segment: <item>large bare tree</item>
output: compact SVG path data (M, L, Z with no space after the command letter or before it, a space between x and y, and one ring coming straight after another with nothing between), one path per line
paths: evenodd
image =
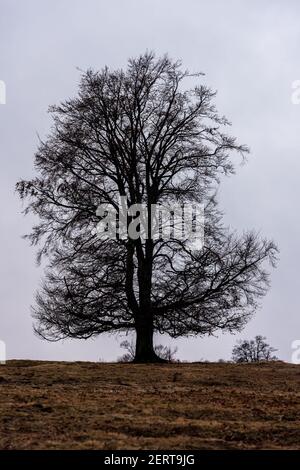
M222 225L222 215L218 209L215 194L220 176L234 172L232 155L247 153L247 148L236 143L224 130L229 123L224 117L219 117L213 104L214 93L202 84L191 89L185 89L186 79L200 81L200 75L191 75L167 56L157 59L151 52L129 61L127 70L112 71L106 68L100 72L90 70L83 74L78 96L50 109L53 114L53 128L46 140L41 142L35 157L36 177L29 181L18 181L17 189L22 199L28 200L25 211L37 215L40 221L28 236L34 245L39 244L38 259L45 255L48 260L44 283L37 296L34 312L37 333L50 341L66 337L87 338L106 332L132 330L136 332L135 362L154 362L159 360L153 349L153 332L167 333L172 337L192 335L210 335L219 330L232 332L241 329L257 307L258 299L265 294L268 284L265 261L274 265L277 250L273 243L248 232L239 237ZM153 204L162 203L170 207L177 202L203 204L205 208L205 236L203 249L193 250L188 241L177 238L102 239L92 230L99 221L96 211L99 204L108 203L118 210L118 196L126 196L129 204L144 203L148 209Z

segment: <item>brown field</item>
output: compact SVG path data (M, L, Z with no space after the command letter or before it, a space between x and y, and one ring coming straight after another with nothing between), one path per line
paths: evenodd
M0 365L0 449L105 449L109 450L126 449L192 449L300 449L300 366L292 365L279 362L255 365L243 365L207 363L156 365L45 362L33 361L10 361L5 365Z

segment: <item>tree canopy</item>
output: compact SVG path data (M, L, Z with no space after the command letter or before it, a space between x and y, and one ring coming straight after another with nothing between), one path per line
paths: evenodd
M140 361L154 361L158 359L153 349L153 332L166 333L173 337L189 335L210 335L219 330L233 332L242 328L257 308L259 299L265 294L269 284L266 262L274 266L277 246L271 241L262 239L254 232L247 232L239 236L224 226L216 197L216 189L222 176L234 173L234 156L239 154L243 157L249 150L226 132L229 122L218 114L213 103L215 92L202 84L186 89L186 80L201 81L201 74L192 75L167 56L157 59L153 53L147 53L129 61L127 70L89 70L82 75L78 95L50 109L53 119L53 126L47 138L40 143L35 159L36 177L28 181L18 181L17 189L21 198L27 201L25 212L38 216L39 222L28 236L32 244L39 246L38 259L44 256L49 260L43 285L38 293L33 311L38 334L50 341L68 337L88 338L105 332L135 330L137 336L135 360ZM171 207L175 204L202 204L205 213L204 244L199 250L192 249L188 239L170 238L125 239L118 236L114 239L102 239L93 230L99 221L96 208L101 204L109 204L117 210L119 196L126 196L129 206L142 203L148 208L155 203Z

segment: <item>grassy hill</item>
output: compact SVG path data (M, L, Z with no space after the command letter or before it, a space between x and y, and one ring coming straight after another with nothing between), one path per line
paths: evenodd
M245 365L207 363L154 365L46 362L32 361L11 361L0 367L0 449L7 449L178 449L300 449L300 366L278 362L269 364Z

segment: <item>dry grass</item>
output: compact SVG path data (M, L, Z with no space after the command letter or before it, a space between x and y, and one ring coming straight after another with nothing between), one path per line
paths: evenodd
M300 367L279 362L267 364L251 365L216 364L212 363L191 364L148 365L20 361L10 361L5 365L0 366L0 449L158 449L300 449Z

